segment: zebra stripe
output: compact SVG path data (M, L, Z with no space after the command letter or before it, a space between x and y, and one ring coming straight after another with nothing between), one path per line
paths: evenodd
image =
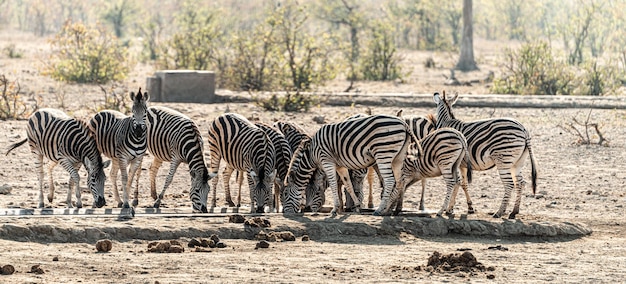
M142 160L147 148L146 139L146 126L145 119L147 107L147 102L149 97L147 92L142 94L140 88L136 96L132 91L129 96L133 102L132 111L132 116L127 116L122 113L111 110L107 110L99 112L90 120L89 125L90 129L95 135L96 143L100 152L112 160L112 167L109 175L113 185L113 191L118 207L129 208L129 201L128 190L132 184L133 178L139 167L141 166ZM117 177L118 169L121 173L121 177L123 193L123 203L120 199L117 187ZM134 194L133 207L138 205L139 176L138 176ZM130 163L130 169L126 170Z
M532 167L531 175L533 195L536 191L536 165L532 151L530 134L520 122L510 118L500 118L480 120L466 123L455 118L451 107L458 100L458 94L451 98L446 98L445 92L441 95L435 92L434 100L437 105L437 128L451 127L460 131L466 137L472 168L481 171L496 167L504 185L505 193L499 210L492 216L498 218L503 215L508 205L512 190L516 189L517 196L514 207L509 216L512 220L519 212L519 206L521 202L521 193L526 184L521 173L524 161L529 155Z
M276 177L274 181L274 200L275 208L278 209L279 205L284 200L283 195L284 181L292 155L292 150L288 142L283 134L279 130L272 126L259 122L255 122L254 125L258 127L266 133L274 145L275 149L274 161L276 169ZM241 201L241 191L243 179L243 175L238 170L237 174L238 192L236 207L240 207ZM224 179L229 180L231 176L224 173ZM227 203L228 201L228 195L227 197Z
M376 164L384 181L383 195L379 207L374 214L379 215L383 212L391 195L396 193L392 189L396 183L396 179L400 177L402 164L406 155L409 143L407 139L416 139L409 131L405 122L397 117L382 115L374 115L368 117L344 121L339 123L323 125L310 140L304 140L294 154L290 167L287 194L292 194L285 200L284 212L296 212L295 206L300 203L302 193L314 171L318 167L324 171L331 187L334 200L334 206L331 214L335 216L340 205L337 189L336 171L347 187L350 194L356 202L357 211L360 205L360 200L356 197L349 179L348 169L363 169ZM395 196L391 196L391 200L395 200Z
M35 166L38 174L39 188L39 208L44 208L43 192L44 188L43 183L44 174L43 167L43 158L46 157L50 162L48 169L49 173L49 188L48 201L52 202L54 195L54 186L52 171L55 166L59 164L70 173L69 187L67 198L67 207L72 208L72 188L74 188L76 197L76 207L82 208L81 193L79 186L80 177L78 171L83 163L88 173L87 186L92 193L94 199L93 206L99 208L106 205L104 194L104 184L106 177L103 170L111 161L103 162L95 141L86 123L70 117L62 111L54 109L40 109L32 114L28 119L27 138L9 146L7 154L28 141L31 151L36 157Z
M446 195L443 206L437 215L441 216L444 210L448 213L452 213L458 188L462 183L465 184L464 190L471 181L471 165L469 158L467 143L464 136L457 130L450 128L441 128L429 134L420 141L424 154L419 157L415 157L410 155L405 159L402 170L401 186L402 192L400 192L396 207L395 213L398 214L402 209L402 203L405 190L411 185L418 181L422 180L422 191L421 204L423 204L425 185L425 179L443 176L447 188ZM469 194L465 191L469 212L472 203Z
M182 163L188 164L191 178L191 185L190 196L193 210L207 213L207 199L210 188L208 182L212 177L207 170L203 152L203 140L197 125L188 117L174 110L159 106L147 108L146 122L147 128L146 134L147 148L154 158L150 167L150 185L152 198L156 200L153 207L159 207L166 191L169 186L178 167ZM163 161L170 162L169 172L162 191L157 197L156 191L156 176Z
M269 205L272 211L274 204L270 200L270 191L275 175L275 167L274 162L275 148L268 135L241 115L232 113L228 113L217 117L210 125L208 139L211 161L210 172L217 175L221 159L224 159L230 168L248 173L248 182L250 189L251 208L252 212L263 213L265 205ZM231 204L233 199L229 199L230 193L229 182L224 176L224 187ZM212 204L216 206L216 194L214 190ZM213 187L216 188L218 179L213 180Z

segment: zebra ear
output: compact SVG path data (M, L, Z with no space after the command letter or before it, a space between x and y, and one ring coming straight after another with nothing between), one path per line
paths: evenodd
M456 92L452 98L448 100L448 101L450 105L454 105L456 102L459 96L458 92Z
M86 157L83 159L83 163L86 169L89 171L93 168L93 166L91 162L88 157Z
M441 100L440 96L439 98L440 94L437 92L435 92L433 96L433 99L436 104L439 104Z
M210 180L218 175L216 174L218 173L209 173L208 176L208 180Z
M108 168L111 164L111 160L106 160L108 161L103 162L103 168Z
M256 178L257 177L256 173L252 170L250 170L249 173L252 178Z

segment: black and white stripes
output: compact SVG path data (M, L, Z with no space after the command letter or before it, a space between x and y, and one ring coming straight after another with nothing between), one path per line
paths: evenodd
M270 192L275 176L275 167L274 163L275 147L266 133L239 114L228 113L217 117L209 126L208 137L209 150L211 159L210 172L217 175L221 159L224 159L231 168L244 172L248 175L248 181L250 188L251 210L262 213L265 205L269 205L272 210L274 205L270 198ZM224 187L230 195L228 180L224 180ZM212 205L215 206L216 198L216 193L214 190ZM213 188L215 189L218 179L213 180Z
M133 178L138 169L141 165L143 157L146 151L146 126L145 119L147 107L147 102L149 98L147 93L142 94L140 88L136 96L132 91L129 96L133 102L132 109L132 116L127 116L119 112L111 110L102 111L96 114L89 122L89 127L94 134L99 151L113 162L110 174L110 179L113 185L113 193L118 206L126 208L130 207L128 199L128 190L131 186ZM120 199L117 187L117 175L118 169L121 173L123 193L123 203ZM133 201L133 207L137 206L138 202L138 191L139 183L135 190L135 197ZM130 163L130 169L126 170Z
M191 177L191 184L190 197L194 211L207 212L207 199L209 191L208 181L211 177L207 169L204 157L204 144L198 126L188 117L174 110L164 107L157 106L148 108L146 120L147 130L146 134L148 151L153 155L153 161L150 167L150 185L152 197L156 199L154 207L159 207L167 189L171 183L176 170L181 163L188 164ZM162 192L157 197L155 180L159 168L164 161L170 162L170 168Z
M514 207L508 218L513 219L518 214L521 201L521 195L526 183L521 174L522 168L527 157L530 156L532 185L533 195L536 191L536 165L532 151L530 134L520 122L510 118L501 118L487 119L470 122L466 122L456 119L452 111L452 105L458 100L458 94L448 99L444 91L443 96L436 92L433 97L437 107L437 128L450 127L457 129L464 135L467 140L472 169L481 171L495 167L497 168L505 190L503 199L500 208L492 217L499 217L503 215L508 205L512 190L515 189L517 194Z
M70 117L60 110L52 109L41 109L32 114L28 119L27 138L14 144L9 147L6 154L28 141L31 151L36 157L35 166L38 174L39 186L39 208L44 208L43 192L44 188L43 181L44 176L43 165L43 157L47 158L50 162L49 169L49 188L48 201L52 202L54 195L54 184L52 176L52 170L58 163L70 173L69 188L66 202L68 207L72 208L71 193L74 188L76 197L76 207L82 207L81 194L79 184L80 177L78 171L83 163L88 173L87 185L94 198L93 207L101 207L106 204L104 194L104 184L106 177L103 170L110 162L103 163L101 156L93 136L85 122Z

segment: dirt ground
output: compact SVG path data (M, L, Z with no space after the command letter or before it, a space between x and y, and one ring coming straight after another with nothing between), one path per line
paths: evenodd
M469 190L478 214L467 215L464 197L459 194L455 209L458 215L443 219L478 221L498 225L510 222L539 226L546 224L575 224L591 230L592 234L529 236L523 234L502 235L497 232L489 235L445 233L433 236L416 232L411 225L423 219L433 224L434 217L376 217L366 214L343 214L335 218L325 215L284 216L277 214L263 215L272 225L266 231L292 231L296 240L271 242L268 248L255 249L259 241L246 225L230 223L225 214L214 217L139 215L130 220L111 217L60 216L26 217L0 216L0 231L17 233L0 239L0 266L10 264L17 270L11 275L0 275L0 283L197 283L216 282L239 283L263 282L308 283L372 282L399 283L422 282L576 282L612 283L624 281L626 276L625 183L626 110L593 109L589 121L599 123L609 146L576 145L577 138L560 128L575 117L584 121L589 113L588 109L514 108L456 108L457 117L468 121L482 118L506 116L516 118L530 130L539 174L537 195L533 196L529 187L523 194L520 214L515 221L490 218L489 213L497 210L504 192L495 170L476 172ZM42 96L44 107L62 107L76 117L89 117L103 96L97 86L61 85L39 74L37 57L46 52L43 44L27 36L1 33L0 46L13 42L25 51L24 59L9 59L0 55L0 71L9 77L18 78L27 92ZM287 120L299 123L312 132L320 126L312 118L322 116L326 122L337 122L350 115L365 111L366 107L358 105L347 107L315 106L310 112L294 114L265 112L249 103L199 104L152 103L173 108L196 120L204 136L213 117L229 111L263 121ZM25 145L6 156L0 155L0 186L11 191L0 195L0 209L37 207L38 182L33 167L35 159ZM408 59L415 69L406 83L361 83L357 86L364 92L430 93L444 89L464 94L486 94L488 86L484 84L467 87L443 86L445 69L423 69L423 57L432 56L444 66L451 60L449 54L416 53ZM487 269L459 270L429 269L426 264L435 251L445 255L465 252L471 252ZM164 210L191 210L188 197L189 179L186 165L181 165L164 200ZM0 121L0 146L3 150L10 144L25 137L26 121ZM440 178L428 182L425 205L431 210L439 209L443 201L444 183ZM186 245L193 238L206 238L218 232L227 247L198 252ZM468 80L483 77L493 66L493 45L476 51L483 66L482 71L457 75ZM51 208L63 208L69 175L58 166L54 173L57 191ZM150 242L178 239L186 249L183 253L148 253ZM139 210L151 207L147 169L151 160L149 156L144 159L140 189ZM145 78L155 70L139 65L125 86L133 90L144 84ZM415 209L419 201L419 187L413 186L407 193L404 209ZM96 252L94 238L112 239L112 251L103 253ZM393 114L402 106L371 107L372 113ZM434 111L434 102L431 108L404 108L404 114L426 114ZM81 169L84 204L90 205L93 197L84 190L85 171ZM338 80L327 87L329 92L339 92L347 85ZM75 236L72 240L51 240L45 237L61 233ZM135 237L121 237L122 233L140 229L151 232ZM167 163L159 171L157 182L162 187L167 171ZM112 208L111 184L106 182L107 208ZM217 187L218 203L223 205L223 187ZM529 179L530 165L527 161L523 174ZM38 265L44 273L39 275L33 265ZM303 235L308 235L311 241L302 241ZM228 95L229 91L219 90L219 94ZM90 229L98 233L88 235ZM248 197L244 192L244 205Z

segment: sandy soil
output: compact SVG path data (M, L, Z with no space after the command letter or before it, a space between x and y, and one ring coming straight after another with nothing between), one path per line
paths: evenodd
M123 228L154 228L151 235L134 239L120 238L110 234L102 236L113 240L112 251L99 254L91 238L72 242L52 241L34 236L28 240L15 236L0 238L0 266L10 264L17 270L13 275L0 275L1 283L121 283L292 282L296 283L383 282L538 282L621 282L626 276L625 192L626 174L623 169L626 161L626 110L596 110L591 111L590 120L599 124L609 146L577 145L575 137L559 128L574 117L584 121L590 110L570 109L500 109L475 107L455 109L458 117L467 120L501 116L515 117L532 132L534 152L539 166L538 194L534 197L528 188L525 192L517 222L539 224L550 223L581 224L594 232L584 236L505 237L452 234L428 236L408 230L400 224L414 222L416 216L376 217L365 214L344 214L332 219L328 215L285 217L275 214L264 215L272 224L268 231L293 231L297 241L270 242L268 249L254 249L258 242L248 234L235 234L245 225L229 223L227 216L205 217L175 217L139 216L130 220L120 220L115 217L54 216L42 217L0 217L0 228L30 228L47 224L50 231L75 230L80 235L86 227L104 230L110 227ZM36 62L0 57L2 73L20 78L23 88L43 98L43 107L64 107L67 112L80 117L88 117L102 97L99 87L60 85L38 74ZM174 108L196 120L205 136L210 120L227 111L240 113L247 117L267 122L278 120L296 121L312 132L320 126L312 118L323 115L326 122L336 122L350 115L367 110L364 106L340 107L318 106L303 114L269 113L251 104L156 104ZM11 190L9 194L0 194L0 208L36 208L38 182L34 172L34 157L24 145L0 160L0 185ZM480 220L497 224L507 221L489 217L500 205L503 192L496 170L475 173L470 192L477 214L451 217L457 219ZM359 84L364 93L378 91L427 93L443 89L442 70L424 69L426 80L414 73L407 84ZM201 253L186 247L183 253L149 253L149 242L177 239L186 244L191 238L208 237L219 228L226 247ZM429 258L435 251L445 254L460 253L467 249L489 270L481 271L433 271L425 267ZM189 178L186 166L181 165L164 200L163 208L189 210L191 206L188 196ZM1 121L0 126L0 144L2 148L25 137L26 121ZM428 183L425 203L429 209L438 209L443 201L444 183L439 178ZM54 173L58 188L51 208L63 208L69 175L58 166ZM139 208L148 208L152 203L149 193L147 169L152 159L148 155L143 164ZM143 85L144 78L153 71L141 65L126 84L131 90ZM418 186L413 186L407 193L405 209L415 209L419 203ZM486 93L487 86L481 85L468 89L445 88L467 94ZM435 111L431 108L404 108L404 114L425 114ZM400 107L372 107L372 113L394 114ZM34 44L26 48L26 58L33 58L43 51ZM455 212L466 213L465 199L460 194L455 208ZM161 169L156 181L161 186L166 176L167 163ZM340 91L346 86L341 81L327 87L332 91ZM15 36L4 34L1 44L21 40ZM171 233L180 229L197 232L186 237ZM40 265L44 274L30 273L32 265ZM92 197L85 191L82 203L91 205ZM107 201L112 201L111 185L106 183ZM463 76L480 78L488 68L480 72ZM223 205L222 185L216 189ZM487 63L491 55L486 53L480 57ZM311 241L301 241L304 234L311 235ZM529 161L523 173L529 177ZM58 95L62 90L66 95L62 101ZM84 189L85 171L81 185Z

